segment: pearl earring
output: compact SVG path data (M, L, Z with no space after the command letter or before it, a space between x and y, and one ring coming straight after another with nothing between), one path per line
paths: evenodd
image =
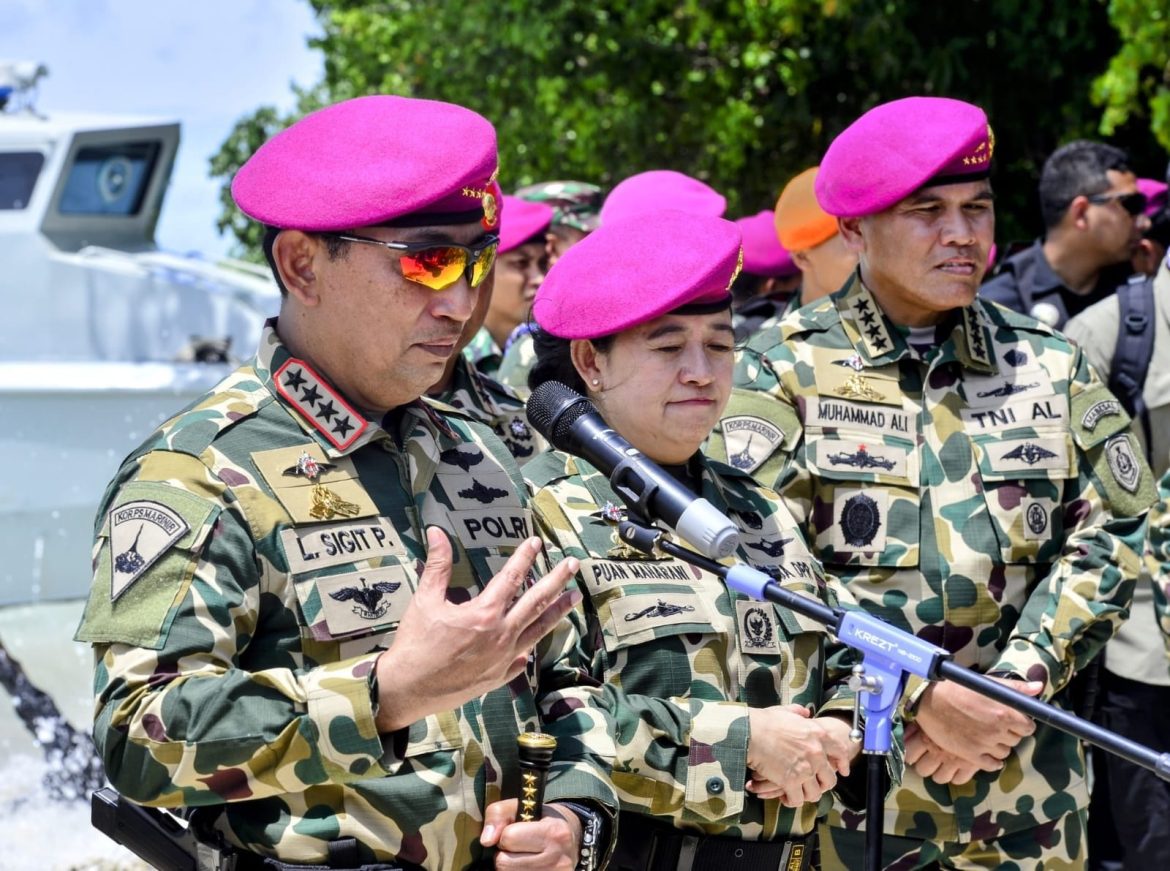
M594 387L595 386L599 385L599 379L594 378L596 379L592 379L591 383Z

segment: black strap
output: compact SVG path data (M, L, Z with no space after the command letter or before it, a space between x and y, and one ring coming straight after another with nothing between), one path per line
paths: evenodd
M616 846L608 867L612 871L678 871L681 867L694 871L809 871L816 851L816 833L775 841L745 841L737 839L703 835L680 829L646 816L629 812L621 812Z
M1142 394L1153 352L1155 315L1152 277L1134 278L1117 289L1119 308L1119 327L1112 361L1108 386L1129 414L1141 424L1145 436L1147 460L1151 453L1151 428L1148 409Z

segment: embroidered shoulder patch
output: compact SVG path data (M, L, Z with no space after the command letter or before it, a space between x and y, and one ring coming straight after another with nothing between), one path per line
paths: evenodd
M161 502L143 500L126 503L112 510L109 515L110 531L110 547L112 552L110 586L110 600L115 601L185 534L191 529L182 516Z
M721 423L724 436L729 464L743 472L750 473L764 463L784 441L784 432L774 424L762 418L750 415L741 415L722 419Z
M779 636L773 607L767 603L739 599L736 603L737 611L739 644L741 653L775 655L780 653Z
M205 545L221 511L221 505L173 485L156 482L132 481L122 487L99 533L94 580L76 640L91 642L119 642L156 650L164 645L179 604L185 599Z

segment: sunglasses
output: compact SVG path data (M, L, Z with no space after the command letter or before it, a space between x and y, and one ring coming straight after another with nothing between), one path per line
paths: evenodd
M454 243L439 244L423 242L417 243L387 242L351 234L326 234L332 237L351 242L375 245L398 252L401 271L404 278L437 291L449 287L465 275L471 288L477 288L484 280L494 264L500 237L488 234L477 246L467 246Z
M1143 213L1147 207L1148 201L1146 194L1139 192L1131 192L1127 193L1112 193L1089 195L1085 196L1089 203L1101 205L1116 200L1122 207L1127 212L1132 216L1137 216Z

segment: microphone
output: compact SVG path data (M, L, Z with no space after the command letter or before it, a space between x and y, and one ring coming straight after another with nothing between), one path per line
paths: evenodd
M731 555L738 545L738 528L708 501L691 492L607 425L590 401L560 382L549 381L536 388L526 403L530 422L555 448L584 458L608 476L612 487L628 506L644 517L662 520L704 555L716 559Z

